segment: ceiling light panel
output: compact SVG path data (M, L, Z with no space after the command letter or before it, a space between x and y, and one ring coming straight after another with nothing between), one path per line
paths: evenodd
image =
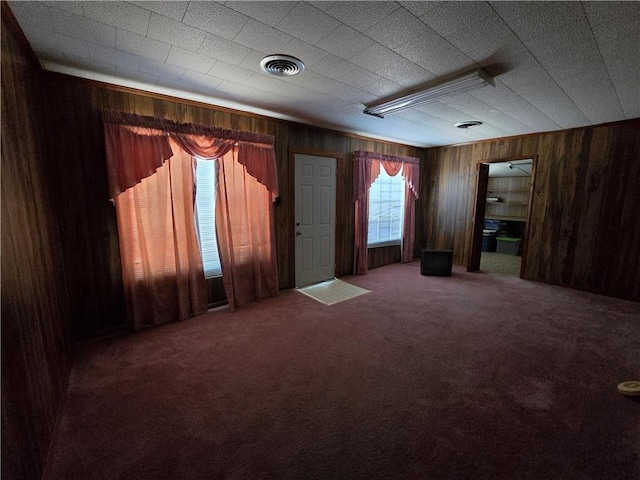
M364 113L371 115L382 117L386 115L427 103L436 101L451 96L469 92L488 85L492 85L492 77L481 69L478 69L447 80L432 85L420 90L412 92L406 95L370 104L365 107Z

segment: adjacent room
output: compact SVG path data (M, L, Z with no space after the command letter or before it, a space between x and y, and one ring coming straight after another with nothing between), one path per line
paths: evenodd
M58 2L2 1L2 212L2 477L8 479L585 479L640 478L640 89L640 2L316 2L292 1Z

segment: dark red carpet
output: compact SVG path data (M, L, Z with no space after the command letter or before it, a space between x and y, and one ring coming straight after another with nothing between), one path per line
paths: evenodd
M294 291L284 291L279 298L243 306L234 313L219 311L156 329L89 343L80 350L72 373L59 429L49 460L47 479L548 479L640 479L640 402L617 393L616 385L625 380L640 380L640 304L609 298L498 275L470 274L455 266L453 277L421 277L418 266L397 264L370 271L368 276L342 278L373 292L330 307Z

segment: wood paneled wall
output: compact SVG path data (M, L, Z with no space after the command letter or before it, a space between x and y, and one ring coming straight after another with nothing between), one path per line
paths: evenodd
M53 162L58 172L69 172L68 176L58 176L55 182L60 214L59 220L65 256L73 314L73 332L77 339L125 327L117 233L114 208L107 200L107 183L101 113L105 108L143 115L149 115L178 121L274 135L281 202L274 209L280 288L293 288L294 235L293 228L294 209L293 152L312 152L319 155L338 155L336 247L336 276L351 274L353 266L354 216L351 169L352 152L356 150L370 150L392 155L419 156L418 148L367 139L338 132L241 113L81 80L59 74L45 73L47 93L53 114L47 130L54 146L63 146L53 150Z
M46 165L50 160L43 130L47 116L39 87L39 66L33 64L29 53L18 40L10 13L6 16L4 1L2 7L2 97L1 236L2 264L1 268L2 312L2 479L37 479L41 478L60 403L66 384L71 362L71 345L69 331L69 306L66 289L60 237Z
M424 203L418 242L434 248L444 248L454 245L454 263L466 265L469 255L477 163L483 160L526 158L536 158L537 165L529 230L529 239L524 278L632 300L640 301L640 223L637 219L640 202L640 118L618 123L462 145L429 149L421 177L421 199Z

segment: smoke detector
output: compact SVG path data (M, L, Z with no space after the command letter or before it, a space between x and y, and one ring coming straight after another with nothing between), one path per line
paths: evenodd
M293 76L304 71L304 64L302 61L295 57L287 55L273 54L275 55L270 55L263 58L260 63L262 70L271 75L280 76Z
M476 126L482 125L482 122L478 121L463 121L465 122L460 122L455 124L455 127L463 129L467 129Z

